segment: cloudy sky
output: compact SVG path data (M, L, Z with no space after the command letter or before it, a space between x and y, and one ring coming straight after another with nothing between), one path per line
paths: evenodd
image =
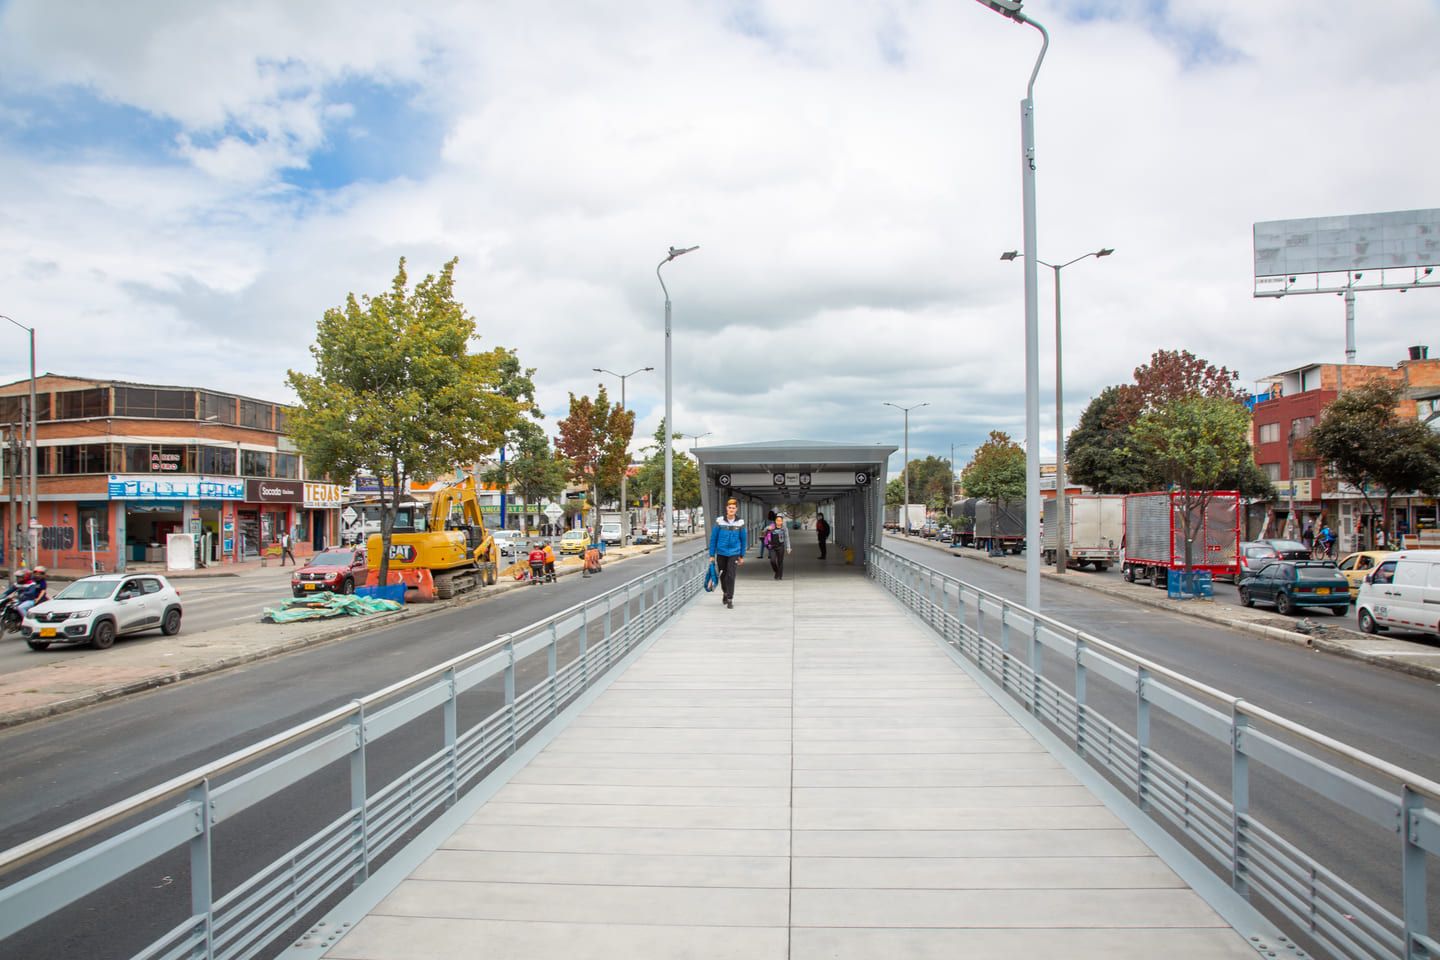
M664 269L674 303L676 429L711 443L796 437L900 443L901 416L881 401L932 404L911 416L911 455L967 453L992 427L1023 435L1023 267L998 255L1020 245L1019 108L1039 37L970 0L687 0L604 2L136 2L4 0L0 15L0 312L36 328L41 371L215 387L286 400L285 370L307 368L316 318L347 294L383 291L403 255L417 276L458 255L459 290L487 344L515 347L536 373L546 412L563 416L567 391L594 391L597 366L622 371L663 363L663 300L654 269L670 244L702 247ZM1072 426L1089 398L1162 347L1187 348L1253 380L1303 363L1344 359L1343 303L1333 296L1252 299L1251 224L1259 220L1437 207L1440 2L1429 0L1029 0L1025 7L1053 36L1036 88L1040 258L1059 262L1106 245L1117 253L1065 271L1065 417ZM1362 294L1357 311L1360 361L1393 364L1411 342L1440 347L1440 292ZM1052 285L1041 276L1043 436L1053 451ZM627 396L648 436L664 407L660 369L631 379ZM12 328L0 364L5 381L27 375L24 334Z

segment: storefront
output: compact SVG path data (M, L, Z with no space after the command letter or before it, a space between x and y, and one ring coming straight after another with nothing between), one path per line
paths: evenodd
M309 546L316 552L341 541L341 523L340 512L344 505L345 491L341 485L330 483L304 482L303 487L303 501L304 513L298 525L301 532L300 540L309 542Z
M254 557L268 551L272 555L278 553L281 535L288 533L292 538L292 549L299 549L303 543L308 543L309 536L298 529L300 516L304 504L305 484L300 480L251 478L244 481L245 501L238 510L241 538L245 557Z
M109 515L105 533L104 568L120 570L130 563L164 561L167 535L174 533L190 533L196 537L197 564L208 565L234 559L225 545L227 525L233 528L236 508L245 495L245 484L240 479L169 475L159 478L140 475L110 475L108 483ZM88 531L94 512L87 504L76 503L77 515L88 521L81 524L88 546ZM93 524L99 540L101 524Z

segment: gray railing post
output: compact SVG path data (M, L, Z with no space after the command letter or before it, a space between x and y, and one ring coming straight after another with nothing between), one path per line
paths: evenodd
M1150 729L1150 707L1145 690L1149 680L1148 671L1143 667L1137 667L1135 680L1136 700L1136 723L1137 765L1136 785L1138 805L1142 811L1149 811L1148 755L1151 736Z
M508 730L508 743L507 754L513 755L518 745L518 725L516 713L516 688L515 649L513 639L507 637L506 644L507 662L504 673L504 692Z
M454 667L444 672L444 682L448 689L448 697L443 708L444 742L446 753L447 776L449 797L446 805L452 805L458 801L459 781L458 746L458 684Z
M582 690L589 688L588 639L588 622L589 606L584 606L581 611L581 623L578 638L578 656L582 679Z
M369 849L368 799L365 722L365 708L363 702L356 700L355 712L350 721L355 738L354 748L350 756L350 801L353 820L353 839L359 862L358 869L353 880L353 886L358 886L368 879Z
M632 600L630 586L625 586L623 626L624 642L621 648L621 652L628 648L630 641L632 618L631 610ZM642 596L641 605L643 610L643 594L644 588L642 580L641 587ZM613 662L614 654L612 650L611 662Z
M1074 637L1074 696L1076 703L1076 742L1077 752L1082 758L1085 754L1085 717L1087 697L1087 672L1083 660L1085 644L1078 632Z
M1028 657L1031 674L1030 707L1032 713L1039 715L1042 659L1043 655L1039 639L1040 625L1037 615L1031 611L1031 627L1028 640Z
M558 694L558 623L551 622L550 631L550 639L547 652L547 681L549 690L550 712L552 719L558 714L559 699Z
M602 643L604 651L604 662L607 669L611 661L612 653L613 616L612 592L607 592L605 599L605 616Z
M1232 751L1232 765L1231 884L1233 889L1243 896L1248 896L1248 883L1245 876L1244 856L1244 819L1248 816L1249 790L1248 756L1244 753L1244 735L1249 723L1238 702L1232 708L1231 729Z
M1425 808L1425 798L1406 784L1401 785L1399 814L1401 819L1400 830L1402 857L1402 908L1405 931L1406 960L1434 960L1431 954L1416 938L1428 934L1428 916L1426 898L1426 850L1420 845L1421 815Z
M192 950L191 956L197 960L213 960L212 835L213 813L209 796L209 782L208 777L189 790L187 800L194 805L195 823L195 834L189 842L191 901L191 915L200 918L198 923L203 932L203 938Z

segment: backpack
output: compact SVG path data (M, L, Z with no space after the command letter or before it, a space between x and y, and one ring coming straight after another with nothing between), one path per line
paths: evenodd
M816 529L819 537L828 538L829 530L829 523L821 516L817 521Z

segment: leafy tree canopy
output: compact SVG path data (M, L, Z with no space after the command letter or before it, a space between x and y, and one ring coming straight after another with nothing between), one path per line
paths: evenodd
M1025 498L1026 490L1026 456L1023 448L1002 431L991 431L988 440L977 449L962 473L961 482L967 495L997 501Z
M380 575L385 577L397 499L409 479L435 477L476 461L495 449L518 422L525 402L500 391L513 353L502 348L472 354L469 342L477 337L475 322L454 295L455 258L445 264L439 275L428 275L411 289L403 257L388 292L372 296L349 294L343 306L327 309L319 322L311 351L317 369L313 375L289 370L288 381L300 400L289 421L289 430L313 471L348 478L362 472L382 479L382 555Z
M664 448L666 427L663 418L653 435L653 442L642 449L648 454L630 487L632 495L649 495L651 506L663 511L664 493ZM673 450L673 441L683 437L676 433L672 438L672 496L675 509L689 509L701 506L701 489L698 465L689 454L681 450Z
M585 484L591 488L595 522L598 529L600 504L605 495L618 493L622 472L627 468L629 459L628 448L633 435L635 413L610 402L606 389L601 384L595 397L569 395L569 412L567 417L557 422L559 433L555 447L568 460L571 479Z

